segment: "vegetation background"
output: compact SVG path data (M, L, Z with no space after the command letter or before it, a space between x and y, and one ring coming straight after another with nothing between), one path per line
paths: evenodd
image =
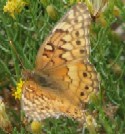
M12 95L15 90L14 90L21 77L21 71L24 69L34 69L35 57L40 46L43 41L55 24L60 18L71 6L79 1L71 0L28 0L23 1L21 0L10 0L6 1L4 0L0 0L0 94L3 98L3 103L5 104L7 116L9 116L9 120L11 124L9 128L1 125L0 134L4 134L6 132L11 131L12 134L23 134L28 133L29 126L27 127L21 121L19 113L20 109L19 104L19 100L15 99ZM98 98L93 98L93 102L88 105L88 111L94 115L97 123L96 133L103 134L121 134L125 133L125 66L125 5L124 1L118 0L109 0L91 1L87 0L87 5L88 5L93 18L92 22L90 35L91 45L91 55L90 59L95 66L100 76L100 90ZM48 134L76 134L78 129L78 124L70 119L50 119L46 121L43 130ZM84 132L88 133L92 133L91 128L87 127L89 128ZM0 119L2 115L2 109L0 111ZM3 124L2 120L0 120L0 124ZM2 106L0 105L0 110ZM100 9L97 7L101 7Z

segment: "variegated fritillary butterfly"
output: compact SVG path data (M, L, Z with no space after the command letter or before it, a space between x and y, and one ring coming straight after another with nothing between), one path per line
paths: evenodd
M22 108L25 112L26 116L31 120L38 120L40 121L49 117L57 117L61 115L67 116L76 119L80 121L84 121L83 105L88 102L91 94L97 92L99 87L99 82L97 77L97 73L95 70L94 66L90 63L89 59L90 51L89 53L90 46L89 37L90 15L86 5L83 3L79 3L73 7L69 11L59 22L48 37L40 48L37 55L36 60L36 66L33 72L29 72L28 78L25 81L23 87L22 98L21 102L22 104Z

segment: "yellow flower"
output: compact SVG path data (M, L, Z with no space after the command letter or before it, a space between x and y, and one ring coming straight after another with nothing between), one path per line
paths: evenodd
M27 3L22 0L8 0L6 3L5 7L4 5L3 11L9 13L11 17L15 18L15 14L20 13L25 5L27 5L25 4Z
M12 94L15 98L16 99L20 99L21 97L22 92L22 88L24 81L23 82L20 78L19 84L18 82L16 86L16 92L15 90L14 94Z

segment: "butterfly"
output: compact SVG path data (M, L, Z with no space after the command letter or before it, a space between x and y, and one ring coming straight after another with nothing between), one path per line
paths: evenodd
M25 81L22 88L22 92L21 103L22 109L25 113L26 117L30 120L34 120L41 121L49 117L53 117L57 118L63 116L69 117L84 122L85 118L84 113L84 105L89 102L90 96L94 93L98 93L99 85L99 81L97 73L94 67L89 60L90 52L89 28L91 19L87 6L83 3L78 3L71 8L57 24L47 38L43 43L40 48L36 57L36 63L34 71L26 71L25 77L26 77Z

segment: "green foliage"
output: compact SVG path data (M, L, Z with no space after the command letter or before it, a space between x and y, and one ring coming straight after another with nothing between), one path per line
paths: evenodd
M97 22L92 21L91 34L90 38L92 47L91 51L91 55L90 59L95 66L100 76L100 89L98 103L91 103L88 107L89 111L96 110L98 114L96 120L99 126L98 133L114 134L115 133L120 134L125 133L125 108L124 104L125 96L125 51L125 37L124 40L121 37L114 33L113 25L120 25L124 22L125 18L125 13L124 6L122 2L118 0L110 0L109 4L104 13L103 13L105 22L106 20L106 24L104 27L101 22L95 21ZM28 3L24 8L20 14L15 14L15 19L3 12L3 8L6 3L4 0L0 0L0 62L0 86L1 90L9 85L9 84L14 85L20 79L21 75L21 71L24 69L33 69L35 64L35 58L39 47L49 32L54 26L58 19L63 15L70 5L66 6L61 0L35 1L34 0L28 1L30 0L25 1ZM47 134L57 134L62 131L62 134L76 134L76 125L73 121L67 120L58 120L50 121L46 123L46 124L43 130L47 132ZM57 20L53 20L47 15L46 7L51 4L55 6L53 7L58 11L58 15ZM12 134L23 134L27 133L25 129L21 127L21 131L17 130L15 127ZM118 8L120 13L118 17L114 16L113 11L115 5ZM117 107L116 113L112 113L111 114L112 106L106 109L104 108L110 104ZM108 117L107 113L111 113Z
M53 134L59 134L57 133L62 134L76 134L77 133L78 134L79 132L77 127L78 125L78 123L70 119L65 118L55 119L49 118L51 119L47 119L44 126L43 131L48 134L52 133Z

